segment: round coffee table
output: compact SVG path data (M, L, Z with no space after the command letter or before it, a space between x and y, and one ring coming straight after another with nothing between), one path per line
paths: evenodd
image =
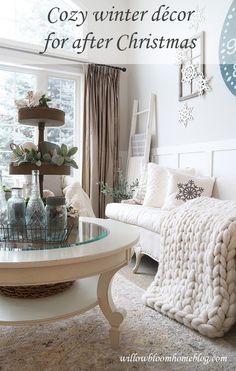
M114 274L129 262L131 255L131 248L137 243L139 236L136 228L116 221L91 218L81 218L76 235L72 236L70 241L62 246L55 245L50 247L46 244L37 249L29 244L15 245L0 243L0 286L20 286L50 284L60 282L75 281L72 287L63 292L49 297L33 299L25 299L13 298L0 295L0 325L14 326L19 325L27 325L64 319L84 312L98 305L109 322L111 346L116 349L119 344L120 327L125 315L125 311L116 309L111 296L111 284Z

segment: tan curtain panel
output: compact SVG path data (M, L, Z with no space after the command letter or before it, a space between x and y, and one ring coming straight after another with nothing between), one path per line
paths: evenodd
M103 181L111 185L115 185L118 166L119 112L119 83L120 71L116 69L105 66L91 65L86 65L85 70L84 99L83 147L82 187L89 196L91 200L94 212L97 217L104 217L105 206L105 198L100 192L97 182Z

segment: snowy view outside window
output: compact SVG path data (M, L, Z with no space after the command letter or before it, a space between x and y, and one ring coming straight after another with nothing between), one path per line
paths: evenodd
M36 89L36 76L29 74L0 70L0 168L6 172L10 160L11 154L9 145L13 142L17 144L26 142L27 141L35 141L35 128L27 126L19 125L17 122L17 111L13 100L22 98L26 95L27 91Z
M48 129L47 133L47 137L48 141L56 143L63 143L70 147L73 146L74 137L75 117L75 81L71 80L50 77L48 80L48 91L53 103L53 106L62 109L65 113L65 125L61 128L56 128Z

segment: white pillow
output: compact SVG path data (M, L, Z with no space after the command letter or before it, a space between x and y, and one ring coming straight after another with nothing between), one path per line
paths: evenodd
M82 216L89 217L93 217L95 216L92 208L91 202L88 196L83 190L79 182L75 180L72 183L65 188L63 190L66 200L66 204L72 206L79 211L79 215Z
M170 210L174 208L182 205L186 202L190 200L194 199L198 197L211 197L215 180L215 178L205 177L198 177L190 176L182 174L177 174L169 171L170 178L169 182L167 198L166 199L162 209L165 210Z
M165 201L168 186L169 178L168 170L170 170L177 173L177 174L182 173L186 174L195 175L195 169L190 168L188 169L169 169L165 167L158 165L154 163L149 163L148 166L147 179L146 192L143 204L145 206L160 208L162 207Z
M133 200L138 204L143 204L144 198L145 198L147 182L147 164L144 164L141 171L138 188L136 190L133 196Z

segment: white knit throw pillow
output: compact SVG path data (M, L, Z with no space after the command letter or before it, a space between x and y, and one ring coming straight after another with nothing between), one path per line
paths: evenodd
M170 210L176 207L180 206L189 201L195 198L200 197L211 197L212 195L215 179L210 177L198 177L181 174L177 174L170 171L168 171L170 177L169 179L169 183L167 196L164 204L162 208L164 210Z
M144 198L146 193L147 177L147 165L149 164L145 164L142 166L141 175L140 173L139 183L138 187L133 196L133 200L138 204L143 204Z
M152 207L161 208L164 204L167 192L169 177L168 170L178 173L191 174L195 175L195 169L190 168L184 169L169 169L165 167L158 165L154 163L149 163L148 166L147 177L146 192L144 200L143 205Z

